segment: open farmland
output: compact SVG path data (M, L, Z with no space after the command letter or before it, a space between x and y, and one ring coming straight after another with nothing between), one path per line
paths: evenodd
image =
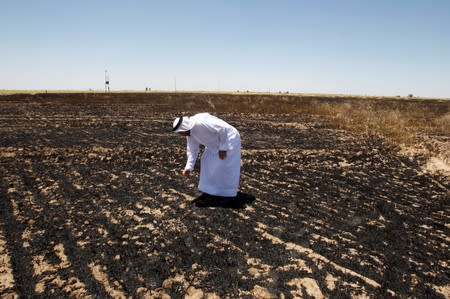
M445 166L448 161L450 132L448 125L450 101L404 101L396 99L312 98L302 99L286 96L253 95L149 94L67 94L11 95L0 98L0 297L163 298L219 298L229 297L252 298L337 298L389 298L449 298L450 218L449 181ZM205 111L214 113L233 125L242 133L242 159L241 190L257 199L243 209L198 208L189 203L199 194L196 188L198 173L187 179L180 175L185 162L185 141L170 131L174 116ZM393 112L397 118L408 110L413 118L396 120L406 126L383 135L384 129L373 116L384 117L383 113L363 114L367 105ZM398 138L418 148L402 153L396 143ZM425 170L431 160L444 165L435 172ZM403 140L409 129L414 130L415 141ZM423 124L434 124L431 133Z

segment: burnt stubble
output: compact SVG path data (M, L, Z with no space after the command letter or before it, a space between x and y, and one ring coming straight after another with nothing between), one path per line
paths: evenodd
M0 188L0 297L111 297L156 298L189 296L193 298L236 297L357 297L365 295L372 298L390 297L441 298L448 296L449 274L449 185L445 178L422 172L417 164L407 161L389 144L379 137L332 128L320 115L247 113L211 111L233 125L242 133L242 158L241 192L251 199L243 208L197 207L191 203L200 194L197 189L198 171L189 179L180 174L185 162L185 141L170 131L172 119L181 112L174 101L157 102L145 99L82 98L15 96L0 101L0 172L2 178ZM185 111L195 112L202 108L194 105Z

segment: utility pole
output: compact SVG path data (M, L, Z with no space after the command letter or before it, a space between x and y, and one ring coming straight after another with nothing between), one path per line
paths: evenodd
M105 70L105 92L110 92L110 86L109 75L107 70Z
M176 93L177 90L177 86L176 75L174 78L174 89Z

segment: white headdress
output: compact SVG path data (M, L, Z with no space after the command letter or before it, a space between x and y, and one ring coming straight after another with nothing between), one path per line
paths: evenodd
M181 116L175 119L173 123L173 127L172 131L177 132L185 132L191 130L193 126L193 122L189 117L185 117Z

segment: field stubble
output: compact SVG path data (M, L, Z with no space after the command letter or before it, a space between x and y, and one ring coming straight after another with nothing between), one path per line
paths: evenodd
M416 103L388 101L363 103L361 99L306 99L216 95L171 94L145 99L138 95L70 95L12 96L0 100L0 170L2 177L0 188L0 297L101 297L187 297L191 298L244 297L270 298L275 297L391 297L440 298L449 297L449 183L443 172L426 172L423 168L426 156L417 150L406 156L399 151L399 143L427 151L431 158L448 160L448 104L444 102ZM256 201L244 209L196 208L189 203L196 195L197 175L187 180L179 174L185 159L185 141L170 132L171 120L181 112L199 112L207 110L214 112L238 128L243 138L243 146L241 190L256 197ZM405 133L389 133L394 127Z

